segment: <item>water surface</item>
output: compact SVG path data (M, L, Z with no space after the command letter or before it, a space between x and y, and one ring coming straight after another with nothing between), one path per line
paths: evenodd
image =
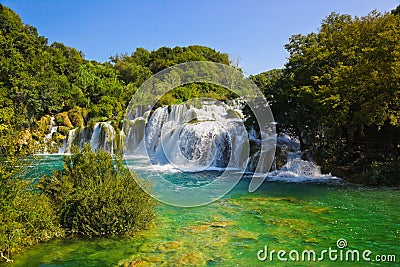
M77 239L57 240L35 246L15 258L13 266L180 266L184 265L205 266L286 266L290 265L301 266L382 266L400 266L400 209L398 204L400 199L400 190L376 189L338 185L265 182L259 190L251 194L247 192L249 179L242 179L235 189L223 198L209 205L193 208L179 208L160 203L157 207L157 218L152 228L132 238L122 238L83 240ZM280 262L275 257L273 263L269 259L263 262L257 259L257 252L265 247L276 250L313 250L319 252L330 247L337 250L336 241L341 238L347 241L348 247L343 249L372 250L371 259L378 255L396 255L398 263L360 262L331 261L326 257L324 261L318 263L305 261L293 262ZM54 156L42 162L37 171L49 172L49 166L60 169L63 163ZM175 176L179 182L179 173L169 173ZM215 171L200 175L215 175ZM185 174L185 179L190 179L190 175ZM193 181L200 179L194 176Z

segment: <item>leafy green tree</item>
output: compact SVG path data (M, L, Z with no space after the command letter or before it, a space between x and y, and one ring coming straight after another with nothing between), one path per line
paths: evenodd
M389 153L398 153L397 147L400 134L400 101L399 64L400 46L398 40L400 28L400 17L389 13L382 14L374 11L367 16L361 18L333 13L324 20L318 33L313 33L306 35L293 35L286 47L290 54L285 73L286 84L281 94L286 95L288 106L287 113L288 121L293 123L294 129L298 129L298 135L318 149L317 158L327 171L334 171L336 165L351 164L365 157L371 159L367 163L385 156Z
M391 14L395 15L399 15L400 13L400 5L395 8L397 9L393 9L391 12Z
M79 95L83 95L83 99L79 101L81 103L86 102L86 107L90 108L93 104L97 104L103 96L107 96L114 97L118 99L122 96L123 85L118 79L116 71L109 65L105 64L101 64L94 62L89 62L81 65L76 79L73 85L75 87L74 91Z

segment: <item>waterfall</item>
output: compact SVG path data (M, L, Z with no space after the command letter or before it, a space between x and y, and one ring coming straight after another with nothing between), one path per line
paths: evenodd
M282 135L277 138L277 142L278 146L283 152L286 156L286 163L280 168L270 172L268 176L269 176L271 180L285 181L306 182L326 182L341 183L344 181L337 177L332 176L329 174L322 174L319 166L312 162L303 160L301 157L303 153L300 150L300 143L286 135Z
M93 129L90 127L79 128L79 132L76 138L77 138L77 140L76 142L78 146L80 149L83 148L84 144L90 143L92 135Z
M233 168L250 172L267 173L268 179L283 181L301 181L324 182L329 181L334 182L341 181L340 178L321 174L320 167L313 162L302 160L299 142L285 135L277 137L258 132L252 127L246 130L243 126L243 116L240 103L229 105L215 101L207 101L200 104L181 104L158 108L151 113L147 108L136 108L128 118L122 131L125 141L125 156L139 156L149 157L153 164L165 165L169 164L182 171L198 171L217 168ZM261 142L267 147L274 146L276 141L281 154L284 154L285 160L279 164L275 162L275 170L264 169L269 165L265 163L270 154L260 152ZM251 149L246 151L246 140L248 141Z
M91 147L92 151L97 151L101 149L105 150L112 154L114 153L114 147L115 131L112 125L108 122L97 122L94 127L92 135L89 142Z
M58 127L55 121L55 117L52 116L50 119L49 128L48 127L48 132L45 136L44 139L45 143L46 143L51 140L51 139L53 136L53 134L57 132L58 128Z
M72 144L75 139L77 128L73 129L71 129L68 134L68 136L66 140L64 140L65 146L63 144L64 149L61 153L69 154L71 149Z
M52 141L52 136L59 131L53 116L50 121L48 133L45 135L44 140L45 147L44 151L45 155L51 146L51 148L56 148L59 154L70 154L72 145L76 144L80 149L86 144L90 144L92 150L94 151L101 150L99 149L105 150L111 154L114 154L114 142L116 135L115 129L113 127L110 122L99 122L95 124L93 128L89 127L79 128L70 129L68 133L67 137L58 141L61 142L62 140L62 145L56 143Z
M102 127L100 122L97 122L94 127L92 135L90 140L90 144L92 151L95 151L99 149L100 143L100 132Z
M149 118L148 112L143 112L141 117L136 116L127 123L127 128L122 130L126 133L126 155L143 156L149 155L155 164L172 164L186 171L199 171L208 168L222 168L229 167L242 169L246 167L248 157L244 157L242 151L248 136L242 122L243 115L240 110L234 109L226 104L214 101L204 101L200 104L183 104L157 108Z
M53 151L54 147L57 147L57 145L55 141L53 139L55 133L57 133L58 129L58 127L55 120L55 117L51 116L47 132L44 137L44 146L43 148L38 150L39 154L44 153L42 154L47 154L52 151Z
M277 154L272 171L263 168L269 164L256 164L259 162L263 163L269 155L260 153L261 142L266 142L267 148L269 142L275 146L275 139L257 131L252 127L246 130L243 124L243 115L240 109L243 105L238 102L234 102L230 105L216 101L209 100L198 103L190 103L160 107L152 111L146 106L137 107L131 111L126 118L120 137L124 140L124 151L126 156L150 157L152 163L166 166L170 165L182 171L195 172L205 170L230 168L249 172L268 173L269 179L284 181L303 181L325 179L339 181L339 178L321 174L320 167L313 162L302 160L299 142L284 135L277 137ZM59 153L70 153L71 146L76 143L81 149L85 143L89 143L92 151L105 150L112 154L114 153L114 142L117 137L115 129L110 122L98 122L92 127L88 127L71 129L58 150ZM47 134L44 138L46 146L54 146L52 139L58 128L54 117L51 117ZM46 147L44 153L48 151Z

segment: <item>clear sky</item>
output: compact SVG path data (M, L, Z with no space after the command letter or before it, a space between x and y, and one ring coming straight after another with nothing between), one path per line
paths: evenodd
M226 1L220 0L173 0L169 1L153 0L86 0L0 0L2 4L11 8L19 14L24 23L37 27L40 34L48 38L50 43L57 41L81 50L88 60L107 61L111 55L126 53L131 54L138 46L151 50L164 46L184 46L197 44L204 45L229 54L231 58L239 60L239 64L246 74L256 74L274 68L282 68L288 55L284 47L292 34L300 33L305 34L318 30L322 20L333 11L340 13L362 16L374 9L381 11L390 11L400 4L400 0L259 0Z

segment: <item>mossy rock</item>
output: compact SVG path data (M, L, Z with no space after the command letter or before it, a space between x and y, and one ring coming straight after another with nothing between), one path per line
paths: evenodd
M278 170L282 168L287 162L287 155L286 151L281 148L278 146L277 145L275 152L275 161L276 169Z
M190 252L186 254L177 259L177 265L180 266L184 265L201 266L205 266L207 263L202 253L198 252Z
M68 111L68 114L73 126L82 128L83 126L84 128L85 121L87 118L88 114L88 110L84 108L76 107Z
M232 109L228 109L227 112L227 118L230 119L228 118L235 119L241 119L242 117L240 113Z
M61 126L65 126L69 128L72 128L73 126L70 120L67 112L64 112L57 114L55 118L56 120L57 125Z
M71 129L65 126L59 126L57 130L57 132L65 136L68 136L70 130Z
M182 244L178 242L174 241L172 242L166 242L162 243L157 246L157 251L161 252L162 253L170 252L179 250L182 246Z
M62 142L66 137L66 136L58 132L55 132L53 135L52 139L57 142Z
M314 238L308 238L303 242L307 243L318 244L319 243L318 239Z
M330 209L326 207L310 207L306 209L313 213L322 214L327 214L332 212L331 209Z

